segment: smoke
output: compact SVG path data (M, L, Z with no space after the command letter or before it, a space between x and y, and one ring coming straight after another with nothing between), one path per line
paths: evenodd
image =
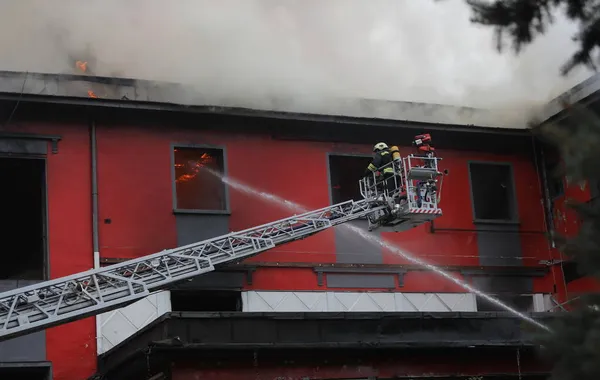
M491 30L473 25L469 22L470 10L462 0L435 1L431 0L286 0L177 0L13 0L0 3L0 70L60 73L73 73L74 59L88 60L92 74L183 83L195 86L208 98L223 99L230 97L253 99L278 95L385 99L488 108L524 108L546 102L589 76L590 72L581 68L565 79L559 76L559 68L576 48L571 38L577 28L560 16L546 35L517 56L509 52L496 52Z

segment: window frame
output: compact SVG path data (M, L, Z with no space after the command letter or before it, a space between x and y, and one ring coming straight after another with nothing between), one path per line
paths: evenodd
M473 160L469 160L467 164L469 179L470 200L471 202L473 222L475 224L495 224L518 225L519 223L518 203L515 178L513 164L509 162L483 161ZM509 191L509 205L511 218L507 220L499 219L485 219L477 218L473 188L473 182L472 165L503 166L508 168L509 172L509 176L511 183Z
M172 193L172 206L174 214L198 214L221 215L230 215L231 211L230 207L229 186L224 183L225 209L221 210L199 209L184 209L178 208L177 201L176 176L175 167L175 148L196 149L205 149L218 150L222 153L223 173L226 177L228 174L228 170L227 151L226 147L221 145L201 144L177 143L171 143L170 146L171 183Z
M328 192L329 198L329 204L333 205L333 198L332 175L331 162L330 158L333 156L338 156L358 158L366 158L373 159L373 154L362 153L358 152L355 153L351 152L350 153L346 152L327 152L326 155L327 179ZM359 186L358 183L355 185Z

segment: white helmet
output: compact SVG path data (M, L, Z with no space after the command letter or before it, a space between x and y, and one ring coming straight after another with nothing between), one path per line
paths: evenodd
M382 142L381 142L374 145L373 152L377 152L383 150L388 149L388 145Z

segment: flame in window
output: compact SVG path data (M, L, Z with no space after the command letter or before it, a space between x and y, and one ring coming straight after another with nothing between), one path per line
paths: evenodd
M176 169L186 168L186 173L182 174L176 179L176 183L188 182L196 177L201 169L209 164L213 164L215 161L214 157L207 153L203 153L199 160L189 160L187 164L178 163L174 165Z

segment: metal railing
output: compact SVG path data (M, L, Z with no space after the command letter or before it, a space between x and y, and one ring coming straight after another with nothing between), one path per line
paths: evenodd
M375 172L370 174L359 181L360 192L363 199L376 199L382 196L385 198L395 198L406 194L410 208L419 208L423 207L431 209L437 209L438 198L437 191L428 190L427 185L435 184L436 178L442 174L438 170L438 162L442 158L431 156L425 156L411 154L403 158L391 162L381 167ZM393 173L387 176L383 174L384 169L392 167ZM393 181L393 194L389 194L388 181ZM422 198L421 205L418 205L418 198Z
M403 172L401 166L401 162L393 161L377 169L378 170L363 178L359 181L359 185L361 196L365 199L375 199L381 196L389 197L393 197L401 192L402 184L402 178ZM390 195L387 184L389 180L394 180L394 193ZM383 174L383 170L390 167L393 169L393 175L386 177Z

